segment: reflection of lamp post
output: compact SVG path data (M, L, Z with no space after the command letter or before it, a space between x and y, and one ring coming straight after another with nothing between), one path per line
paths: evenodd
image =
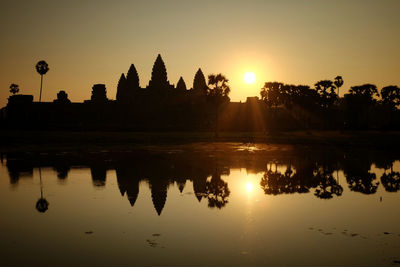
M43 197L42 181L41 172L41 168L39 167L40 185L41 192L41 196L39 200L38 200L36 204L36 208L39 212L44 213L46 211L47 211L49 205L48 201L44 198Z

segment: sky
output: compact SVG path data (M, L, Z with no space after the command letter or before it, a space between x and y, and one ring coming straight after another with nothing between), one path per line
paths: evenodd
M50 70L44 77L42 101L53 101L58 91L65 90L72 102L81 102L90 97L93 84L102 83L106 84L108 98L115 99L117 83L121 73L126 73L131 63L137 67L142 88L147 86L157 54L161 54L166 65L169 81L175 85L181 75L184 79L188 88L192 87L195 72L200 67L206 75L213 73L223 73L230 81L232 101L245 101L247 96L259 96L260 89L266 81L279 81L284 83L314 85L318 80L335 78L338 74L344 78L344 84L340 92L341 96L352 86L367 83L374 83L380 88L389 85L400 85L400 0L318 0L270 1L266 0L226 1L221 0L107 1L21 1L2 1L0 11L0 74L0 106L6 105L11 82L19 85L21 94L33 94L35 101L39 99L40 77L33 66L40 60L45 60L49 65ZM249 85L243 81L244 72L256 73L256 83Z

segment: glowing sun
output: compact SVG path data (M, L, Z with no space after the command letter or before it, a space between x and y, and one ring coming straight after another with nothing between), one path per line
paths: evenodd
M248 182L246 185L246 189L248 193L249 191L249 193L253 191L254 187L252 183Z
M245 83L249 84L253 84L256 80L256 76L254 72L246 72L243 77L243 78L245 82Z

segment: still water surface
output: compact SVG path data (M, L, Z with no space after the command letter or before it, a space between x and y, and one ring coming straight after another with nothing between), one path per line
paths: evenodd
M0 169L0 251L2 266L81 266L86 265L109 266L326 266L349 265L358 266L397 265L400 258L400 157L396 152L363 150L349 151L281 146L230 144L196 144L190 145L139 148L134 150L68 151L3 153Z

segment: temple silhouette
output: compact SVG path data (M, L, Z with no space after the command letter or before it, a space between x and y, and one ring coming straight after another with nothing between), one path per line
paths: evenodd
M68 98L68 92L60 90L53 102L36 102L32 95L16 94L20 91L18 85L11 84L10 89L11 95L6 106L0 110L0 129L81 130L130 131L205 131L215 130L216 136L219 131L253 132L303 130L315 129L322 130L368 130L372 129L393 130L400 130L400 87L393 85L385 86L379 91L376 85L370 84L351 86L347 93L340 97L339 90L345 82L340 75L333 80L322 80L315 83L313 88L307 85L296 85L277 82L266 82L260 91L261 100L256 96L247 98L245 102L231 102L229 96L230 89L227 78L221 74L211 74L206 77L200 68L196 71L191 88L181 76L175 84L168 80L167 69L160 53L154 63L151 74L151 78L146 87L141 88L139 75L134 64L129 67L128 71L120 76L116 90L115 100L111 100L107 95L106 84L93 84L91 91L91 98L80 103L72 103Z
M189 88L181 76L175 85L168 80L166 67L161 55L158 55L153 66L150 80L145 88L140 88L139 75L133 63L126 74L122 73L117 86L115 100L111 100L107 95L107 89L105 84L93 84L91 91L91 98L81 103L74 103L69 100L67 92L63 90L58 93L55 100L51 102L36 102L32 95L15 94L10 96L6 107L1 109L1 128L34 129L66 129L77 130L81 129L122 130L149 130L153 131L176 130L211 130L216 123L214 104L206 100L207 86L206 78L200 67L195 74L192 87ZM229 97L221 104L218 121L219 129L227 131L264 131L268 122L267 105L256 97L248 97L246 102L230 102ZM287 127L292 127L297 123L288 113L280 112L279 120L284 121Z

